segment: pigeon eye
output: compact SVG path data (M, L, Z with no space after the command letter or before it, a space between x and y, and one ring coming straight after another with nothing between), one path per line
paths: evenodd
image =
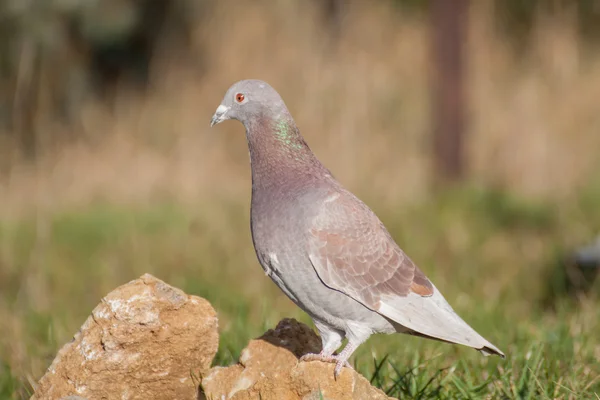
M237 93L235 97L235 98L238 103L242 103L243 102L245 98L244 94L240 93Z

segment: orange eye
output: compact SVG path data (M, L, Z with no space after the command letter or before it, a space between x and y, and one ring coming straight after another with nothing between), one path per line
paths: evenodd
M240 93L237 93L235 97L235 98L238 103L242 103L243 102L245 98L244 94Z

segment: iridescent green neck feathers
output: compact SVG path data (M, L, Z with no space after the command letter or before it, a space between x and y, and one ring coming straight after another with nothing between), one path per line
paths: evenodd
M275 137L282 145L291 149L301 149L304 147L301 138L296 129L294 125L290 123L287 119L283 118L279 118L273 122L274 126L273 129Z

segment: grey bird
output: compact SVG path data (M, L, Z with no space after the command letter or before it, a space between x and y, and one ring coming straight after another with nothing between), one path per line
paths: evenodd
M353 352L374 333L403 333L472 347L487 355L494 354L505 357L500 350L481 336L457 315L434 285L397 245L383 224L370 208L342 186L322 164L307 145L280 95L268 84L259 80L242 80L229 88L211 120L211 127L228 119L238 120L244 125L249 149L252 174L251 229L253 242L258 259L265 272L286 295L312 318L322 340L322 353L305 355L301 360L320 360L335 363L336 377ZM349 341L339 354L334 354L341 344L344 337Z
M595 239L595 241L591 244L579 249L574 252L573 257L574 261L583 269L581 270L590 269L598 269L600 266L600 236Z

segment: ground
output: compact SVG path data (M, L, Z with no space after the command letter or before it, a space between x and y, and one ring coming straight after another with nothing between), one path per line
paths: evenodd
M377 212L406 252L433 280L459 314L479 332L505 352L508 358L484 357L471 349L402 335L376 336L360 347L351 360L355 368L390 395L408 399L453 398L598 398L600 391L600 360L598 285L586 296L569 290L561 262L569 249L586 242L600 225L597 193L592 190L572 200L552 203L526 201L501 193L466 188L439 194L436 199L402 207L401 211L378 208L376 199L362 196ZM190 293L206 297L219 312L221 341L215 364L226 365L235 361L244 345L286 316L310 323L310 319L290 302L263 273L255 258L250 240L247 201L200 204L192 207L166 202L136 206L95 205L36 217L30 214L0 222L0 393L0 398L15 399L28 398L33 383L42 375L59 347L68 341L103 295L117 286L148 272Z

